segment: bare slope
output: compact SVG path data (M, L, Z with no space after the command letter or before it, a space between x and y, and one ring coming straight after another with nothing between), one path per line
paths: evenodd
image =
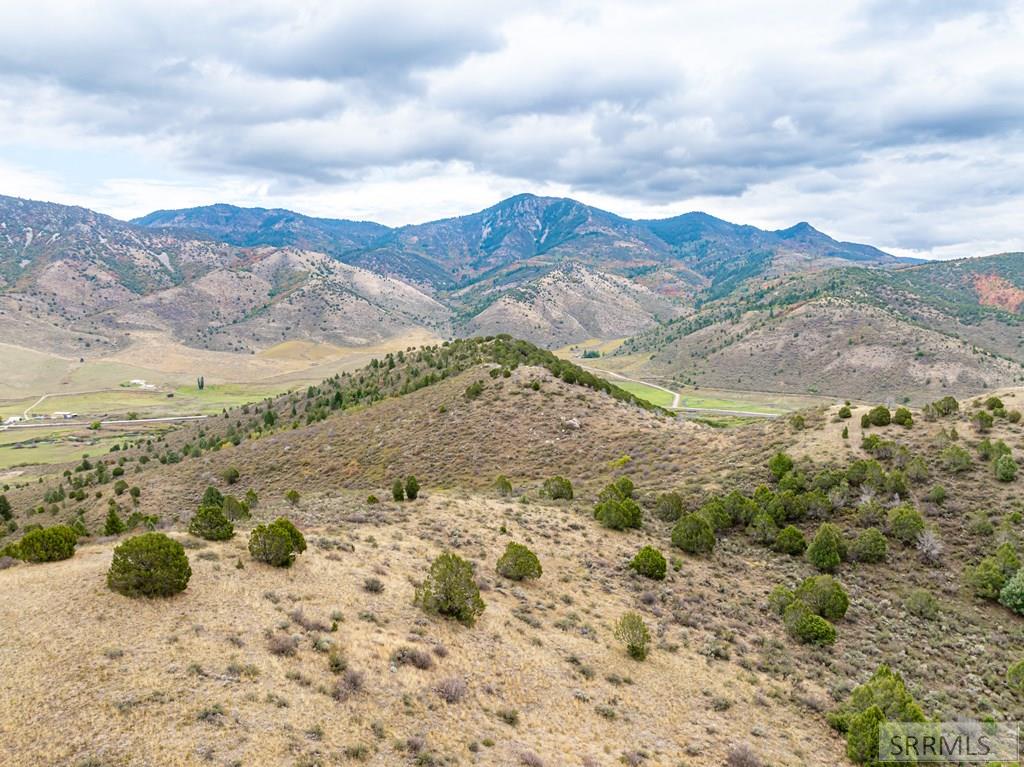
M466 332L486 334L505 332L547 346L563 345L591 338L608 338L635 335L681 313L681 308L668 298L626 278L595 270L576 263L570 263L549 272L540 279L504 294L467 323Z

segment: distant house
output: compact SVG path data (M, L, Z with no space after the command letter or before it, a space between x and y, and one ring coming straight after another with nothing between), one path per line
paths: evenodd
M17 423L24 419L20 416L10 416L3 421L3 425L8 425Z
M57 411L52 414L52 418L57 419L70 419L74 418L79 415L76 413L65 411Z

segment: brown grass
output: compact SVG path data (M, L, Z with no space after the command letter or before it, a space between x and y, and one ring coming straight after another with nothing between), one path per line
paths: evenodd
M732 749L747 743L757 759L772 765L842 764L842 746L822 716L884 661L900 671L927 712L937 718L1012 714L1021 701L1004 683L1006 666L1019 657L1021 620L997 605L976 600L960 585L963 571L1021 528L1008 514L1024 510L1017 483L996 483L987 464L950 478L939 469L942 431L957 428L960 443L974 453L978 439L967 413L937 422L871 430L927 458L933 479L913 489L915 501L946 545L942 562L926 566L914 550L891 543L889 562L877 565L843 564L838 575L852 597L834 649L820 650L792 644L765 604L776 584L793 585L814 572L806 561L753 545L739 530L725 536L709 559L684 558L663 584L629 574L626 563L646 543L670 555L669 526L648 516L643 531L613 533L597 527L590 512L598 488L618 472L630 474L645 505L659 489L680 489L690 510L712 493L767 483L766 459L778 448L790 452L809 472L863 457L859 416L838 423L834 408L806 412L807 428L797 432L783 421L721 431L667 419L558 382L536 369L520 368L509 380L484 377L485 392L472 402L461 395L479 369L410 395L340 414L311 427L285 431L170 466L151 465L130 478L143 487L141 510L180 526L190 515L204 486L231 464L242 469L235 493L254 487L263 499L250 526L286 513L303 527L311 544L292 569L277 570L252 563L245 550L246 528L226 544L188 543L194 576L187 592L167 602L133 602L106 592L103 578L113 542L87 543L70 561L41 566L17 565L0 572L0 625L16 627L0 636L0 763L202 764L334 763L365 756L370 764L399 764L417 754L508 766L530 753L547 764L723 764ZM487 610L473 630L426 617L411 605L413 591L434 555L450 549L476 563ZM538 583L513 584L495 576L494 563L510 539L527 544L539 554L545 574ZM645 663L631 662L612 637L612 624L627 609L640 611L655 640ZM417 502L366 504L368 491L386 499L389 479L416 473L425 489ZM538 501L537 490L545 477L560 472L575 481L577 500L553 504ZM940 602L938 620L918 620L905 610L904 597L912 588L927 588ZM999 419L991 437L1005 440L1020 456L1024 426ZM526 499L497 499L489 484L504 472ZM864 526L852 507L831 518L851 537ZM979 509L1003 528L988 537L970 531ZM9 492L19 515L46 485ZM935 481L945 485L950 497L940 508L924 498ZM1009 410L1024 402L1021 389L1000 392ZM292 486L303 493L295 508L281 497ZM90 525L100 522L106 497L90 511ZM807 519L798 525L810 538L820 520ZM276 644L295 646L294 657L272 651ZM580 419L580 430L563 427L569 417Z
M842 748L823 722L787 698L786 685L748 672L734 661L709 660L702 652L723 619L707 599L708 564L693 561L659 587L656 606L638 606L636 585L619 570L644 537L600 531L573 507L525 506L477 497L436 496L414 503L415 516L400 523L344 524L307 532L312 545L290 570L273 569L250 561L244 551L244 536L205 547L220 559L204 560L190 552L194 573L187 592L167 601L133 601L107 592L103 579L113 544L83 545L71 560L44 566L19 566L0 572L0 623L17 628L0 636L0 719L5 725L0 761L15 766L100 760L105 764L280 764L321 757L331 764L353 743L369 748L368 764L397 764L404 759L392 744L422 737L423 751L465 759L476 742L478 764L513 764L526 752L548 764L613 763L625 750L647 753L646 764L721 763L735 739L759 733L758 748L774 765L837 764ZM457 529L459 553L479 563L479 576L490 582L485 613L473 630L425 616L411 605L413 587L434 554L452 546ZM546 568L542 581L523 586L494 579L493 564L509 537L497 531L501 524L537 550ZM645 663L632 662L612 638L611 624L625 609L641 609L660 646ZM349 668L341 678L330 672L327 654L313 647L323 637L346 653ZM394 652L405 647L434 655L429 668L391 663ZM276 655L267 647L265 634L298 638L295 656ZM337 631L322 633L303 626L308 617L341 613ZM371 596L360 588L366 574L379 567L387 589ZM672 604L702 612L695 628L672 618ZM518 711L519 724L512 728L497 717L503 707ZM719 711L708 702L715 696L735 702L731 710ZM301 734L318 725L324 734L314 743ZM228 565L241 556L244 570ZM342 554L335 543L352 545ZM438 642L448 651L430 652Z

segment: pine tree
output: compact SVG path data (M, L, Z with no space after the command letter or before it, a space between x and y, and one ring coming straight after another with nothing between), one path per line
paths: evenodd
M189 526L189 533L207 540L227 540L233 536L233 524L227 519L221 506L201 504L193 516Z
M118 514L116 505L111 504L108 509L108 513L105 521L103 533L106 536L112 536L121 534L126 530L126 526L124 522Z
M416 500L420 487L416 477L411 475L406 479L405 486L405 495L409 501Z

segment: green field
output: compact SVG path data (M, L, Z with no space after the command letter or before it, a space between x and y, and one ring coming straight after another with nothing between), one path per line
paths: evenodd
M7 469L18 466L60 463L77 459L84 453L95 455L107 453L112 445L123 440L124 434L86 436L69 429L58 429L51 431L44 429L20 429L0 432L0 469Z
M665 407L669 407L673 404L674 396L670 393L649 385L641 383L629 381L625 381L612 377L608 377L609 382L622 389L633 394L638 397L658 406Z
M255 383L249 384L234 383L226 384L207 385L201 391L195 386L186 386L175 388L173 401L180 414L217 414L223 409L256 402L263 399L281 394L296 386L291 383Z
M23 466L35 466L61 463L78 459L85 453L95 456L107 453L114 444L145 436L156 436L174 427L168 423L113 425L94 431L85 426L71 427L56 424L51 428L12 428L0 431L0 470Z
M201 414L217 414L223 409L245 404L287 391L289 384L256 383L252 384L208 384L201 392L196 386L179 386L171 392L157 389L118 388L101 391L50 395L30 411L32 415L49 415L58 411L78 413L82 418L101 417L124 417L132 411L141 418ZM36 402L38 397L0 404L0 416L19 415Z
M685 390L681 392L680 407L701 408L707 409L741 411L769 414L781 414L793 408L787 408L774 404L769 404L755 399L739 398L732 398L728 396L696 393L691 390Z

